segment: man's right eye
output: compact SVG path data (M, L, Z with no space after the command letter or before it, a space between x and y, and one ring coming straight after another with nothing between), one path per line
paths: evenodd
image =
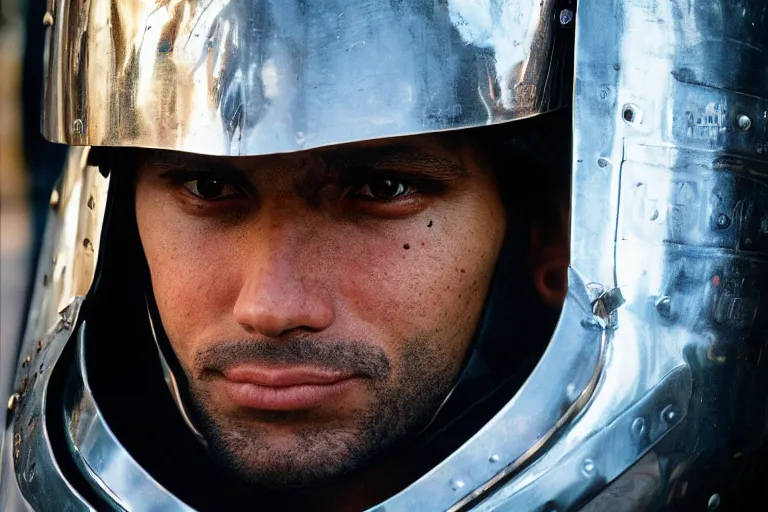
M208 201L214 201L226 199L242 195L242 192L236 187L227 183L223 180L218 178L200 178L184 182L183 185L191 194L201 199Z

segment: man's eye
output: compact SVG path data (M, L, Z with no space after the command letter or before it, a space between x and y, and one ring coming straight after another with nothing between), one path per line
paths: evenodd
M185 182L183 185L189 192L199 198L207 200L217 200L239 195L240 191L234 186L218 178L201 178Z
M354 190L353 195L359 197L378 200L390 200L413 193L415 188L397 179L391 178L374 178Z

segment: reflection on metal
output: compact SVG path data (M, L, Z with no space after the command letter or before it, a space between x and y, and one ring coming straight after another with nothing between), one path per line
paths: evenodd
M461 448L428 475L374 511L415 509L419 496L477 496L461 510L488 511L567 510L641 512L659 504L704 510L725 503L728 477L748 466L767 435L768 374L761 356L768 341L768 317L765 313L768 282L768 81L760 73L768 68L768 7L763 0L705 2L625 0L596 0L579 4L576 20L577 36L571 250L572 275L582 276L577 284L571 281L563 315L549 348L529 380L505 409ZM518 428L547 414L554 395L531 384L541 371L564 390L571 384L566 372L554 371L555 360L577 368L582 362L557 345L582 343L578 338L589 330L606 335L608 345L600 379L586 406L553 439L496 485L478 484L483 468L479 455L503 453L503 447L519 442ZM593 313L576 322L572 301L583 294ZM516 403L537 397L539 401L524 412L508 415ZM464 485L459 491L446 484L459 475ZM724 462L716 465L701 463L703 457Z
M50 60L45 98L44 131L49 140L76 145L141 146L223 155L252 155L292 151L340 143L489 124L527 117L564 105L570 90L569 80L561 75L571 52L556 49L571 38L557 22L556 0L523 0L504 2L451 0L380 2L325 0L315 2L200 0L160 2L153 0L59 0L48 36Z
M581 3L576 15L577 43L571 250L568 296L556 332L541 361L512 400L470 440L414 484L374 508L375 512L410 510L536 511L542 510L643 511L649 502L702 509L728 502L727 479L699 473L716 469L726 476L753 463L754 450L767 438L768 377L762 355L767 343L766 289L768 285L768 83L760 73L768 68L768 7L763 0L690 2L686 0L593 0ZM483 32L495 62L463 76L454 90L423 81L432 76L403 56L413 39L396 37L408 18L418 27L424 19L403 2L378 2L373 19L392 21L377 52L348 35L349 21L338 15L327 44L315 45L329 66L319 70L296 60L277 37L275 46L254 44L240 22L246 2L212 3L204 10L194 1L167 2L151 11L149 2L124 2L111 11L103 0L90 1L88 16L69 18L87 5L72 0L59 2L52 37L51 83L45 101L53 110L45 125L51 137L72 142L154 146L224 154L287 151L336 142L481 124L534 113L547 104L527 77L539 74L537 37L520 46L526 65L511 76L491 32ZM0 479L0 497L49 509L65 498L76 510L88 507L59 473L51 456L43 417L48 371L69 338L80 304L74 297L86 291L99 236L56 231L40 268L51 280L37 298L43 312L31 321L23 357L32 356L17 378L19 401L2 453L3 471L16 477ZM149 489L173 508L182 507L134 463L110 434L88 392L84 373L80 372L81 388L72 388L72 443L90 479L113 503L134 503L137 489ZM259 28L299 30L302 52L329 31L322 12L295 10L273 1L254 17ZM458 33L472 63L480 52L475 20L454 24L465 3L449 0L436 38ZM102 209L99 193L74 195L63 180L60 219L89 218L88 197ZM555 31L531 2L528 35ZM381 63L379 71L400 67L384 85L365 71L371 62ZM623 474L644 487L637 503L621 484ZM106 48L107 59L78 59L81 49ZM279 12L300 24L267 26ZM473 89L465 105L450 94ZM503 75L517 85L495 89ZM339 48L349 49L349 61L336 59ZM354 18L359 2L350 2L345 13ZM43 346L38 355L33 342L38 332ZM714 457L720 464L702 464L703 456ZM424 11L438 19L438 6ZM418 84L396 77L422 77ZM46 263L58 253L54 270ZM491 89L478 76L491 77ZM480 98L485 114L473 106Z
M118 441L107 424L95 401L89 385L85 361L85 341L87 321L79 328L75 361L66 383L64 409L65 433L68 445L75 461L90 485L114 508L133 511L192 511L152 478L130 455Z
M200 443L207 446L207 441L194 424L182 398L180 388L176 377L170 367L158 340L154 324L153 316L148 305L147 308L147 314L153 339L159 356L160 364L164 379L171 395L185 423Z
M522 475L497 491L472 510L487 512L492 510L517 511L538 511L547 502L556 510L568 510L570 506L601 490L603 486L632 466L663 438L681 427L683 419L688 415L688 402L691 391L691 375L687 369L680 367L660 382L659 386L613 420L577 445L548 451ZM584 462L588 457L593 470L584 472ZM663 412L672 410L680 412L671 418ZM643 429L639 431L636 426L638 418L643 420Z
M763 0L701 2L626 0L596 0L579 4L576 20L577 35L571 264L587 280L620 290L625 303L614 313L619 324L613 331L605 372L593 400L568 433L535 464L487 500L501 510L535 510L546 503L556 510L569 510L588 502L583 511L642 511L661 502L672 508L707 510L709 496L725 497L728 477L749 464L742 453L752 458L766 436L765 404L768 399L768 374L758 358L766 347L768 267L768 79L768 6ZM555 485L552 477L571 456L575 464L588 456L599 469L607 462L613 467L601 474L603 482L592 488L574 470ZM648 449L659 462L646 479L633 469L624 476L650 487L633 503L631 488L614 479L640 465ZM724 463L705 467L703 454ZM645 402L656 404L645 412L636 409ZM537 501L521 501L526 492ZM596 439L600 447L587 448Z
M55 459L49 436L49 415L59 416L61 412L59 407L48 408L49 380L51 372L72 334L71 327L63 322L55 324L44 340L42 351L34 355L30 365L19 372L19 396L12 420L4 435L3 449L0 455L0 511L41 511L46 510L95 511L69 482ZM82 303L81 299L77 299L72 304L73 308L79 310Z
M7 405L7 410L10 416L11 415L12 415L15 409L17 404L20 397L20 393L12 393L8 400Z
M89 148L73 148L70 152L65 169L52 195L51 201L52 209L49 216L38 266L31 307L26 326L21 358L26 357L38 342L44 338L76 297L84 297L90 288L94 276L105 209L109 179L100 174L97 167L87 165ZM91 197L94 206L89 209L88 204Z
M606 347L611 332L584 328L583 318L592 318L592 310L585 284L576 272L570 271L569 276L569 292L556 334L538 366L512 400L501 410L497 416L460 449L404 491L377 506L375 512L409 510L463 510L546 452L545 447L552 445L563 431L587 407L595 392L602 374Z
M51 198L51 207L38 266L30 310L22 343L17 374L14 381L15 399L8 403L16 408L5 433L0 468L0 510L25 510L31 507L36 510L64 509L69 510L91 510L89 506L67 481L54 458L48 438L46 415L50 413L46 407L49 377L65 346L77 321L83 298L90 288L94 277L109 180L100 174L97 168L87 165L88 148L77 148L70 151L66 167ZM93 207L88 209L87 198L93 198ZM89 239L88 247L82 242Z
M59 199L59 194L58 190L54 189L51 194L50 198L49 203L52 209L54 209L54 210L58 208L60 197Z

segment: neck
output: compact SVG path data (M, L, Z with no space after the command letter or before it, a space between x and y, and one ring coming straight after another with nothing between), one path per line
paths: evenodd
M403 489L419 476L414 464L409 464L402 458L396 457L362 471L339 483L324 487L316 492L311 493L307 504L311 504L311 509L323 512L360 512L373 507Z
M360 512L370 509L403 489L420 476L420 468L402 456L390 456L374 465L354 472L350 475L337 481L324 483L311 488L277 492L254 491L248 483L236 484L237 489L232 489L233 479L225 473L220 474L220 478L231 491L224 493L232 504L255 503L267 504L267 508L273 508L288 511L345 512Z

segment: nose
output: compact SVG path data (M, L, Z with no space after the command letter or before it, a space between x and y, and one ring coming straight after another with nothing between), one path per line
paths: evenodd
M253 256L250 260L243 283L234 307L234 318L247 332L259 334L266 337L277 338L297 329L318 332L330 326L334 319L333 301L327 288L309 269L316 268L308 258L317 256L296 240L292 241L286 236L286 229L275 229L266 237L261 236L254 246Z

